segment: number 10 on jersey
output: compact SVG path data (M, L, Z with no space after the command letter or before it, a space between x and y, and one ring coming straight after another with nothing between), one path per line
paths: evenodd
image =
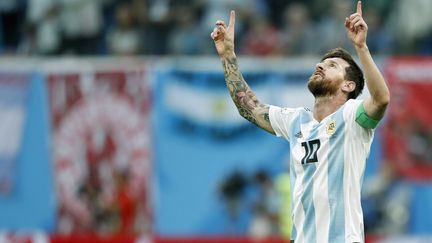
M316 140L311 140L306 142L302 142L301 144L304 148L305 150L305 154L301 161L302 164L319 162L318 161L318 158L317 153L320 147L320 140L318 139L314 139Z

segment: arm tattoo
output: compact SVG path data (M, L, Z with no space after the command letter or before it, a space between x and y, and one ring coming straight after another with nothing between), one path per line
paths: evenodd
M265 121L270 122L269 115L269 113L268 112L264 114L264 117Z
M241 116L258 126L272 133L274 133L271 127L269 119L269 106L261 103L259 101L246 82L243 77L238 66L237 61L235 56L231 57L226 57L222 59L222 63L226 82L230 95L236 106Z

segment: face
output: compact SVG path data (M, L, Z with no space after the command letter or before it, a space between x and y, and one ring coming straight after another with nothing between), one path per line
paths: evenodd
M345 70L349 65L346 61L340 58L328 58L317 64L314 72L310 78L308 83L308 87L312 94L316 97L328 96L335 95L345 80L346 71Z

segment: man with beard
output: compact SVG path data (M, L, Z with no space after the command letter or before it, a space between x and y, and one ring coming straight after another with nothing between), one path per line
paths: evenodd
M383 116L390 99L389 91L383 78L372 58L366 43L367 25L362 17L361 1L358 1L356 12L345 19L345 26L348 37L353 44L363 67L366 81L371 96L363 101L354 99L362 92L364 84L363 73L348 52L340 48L335 49L326 54L317 65L308 83L308 87L315 98L314 111L303 108L282 108L261 103L250 89L240 72L234 51L234 36L235 12L231 11L229 26L219 19L211 35L223 65L227 87L236 106L243 117L272 134L283 137L289 141L291 150L290 168L293 227L291 239L295 243L332 242L364 242L364 230L360 194L363 175L375 128Z

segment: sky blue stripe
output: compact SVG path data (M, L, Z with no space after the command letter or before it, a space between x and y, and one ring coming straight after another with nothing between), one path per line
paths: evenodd
M290 159L290 194L291 198L290 202L291 206L291 214L290 216L293 220L293 211L294 207L293 198L294 192L293 194L296 178L296 173L294 167L293 158L291 154ZM291 240L294 240L297 235L296 229L294 223L294 221L292 221Z
M297 236L297 231L295 226L293 223L291 235L291 240L295 240L295 239Z
M303 187L305 190L301 198L305 214L305 221L303 230L305 242L317 242L316 233L316 226L315 209L313 199L314 187L314 183L313 176L315 172L317 167L316 163L307 163L302 165L304 170ZM316 126L314 126L310 134L306 140L309 141L318 138L318 131L319 125ZM304 120L310 121L310 119L301 119Z
M305 242L316 242L315 216L315 210L313 200L313 176L316 170L316 163L307 163L302 165L304 170L303 187L305 190L302 196L301 200L303 205L305 216L305 221L303 231L305 238Z
M293 191L294 191L296 179L297 175L296 176L294 161L291 152L290 159L290 180L291 186L290 184L291 191L290 189L291 197L291 215L293 216L294 210L294 202L293 204L294 199L293 195L294 195ZM299 132L300 126L300 120L298 115L293 121L291 126L290 137L290 149L293 149L294 145L298 143L297 142L298 138L294 135ZM294 224L294 218L292 217L292 227L291 240L295 240L297 236L297 230Z
M302 110L300 114L302 115L300 115L301 117L301 123L304 124L305 124L311 121L312 119L311 113L305 110Z
M298 139L295 135L299 132L300 132L300 125L301 119L300 121L301 112L300 115L295 117L291 124L290 131L290 145L292 149L292 146L296 144Z
M345 217L344 213L345 209L344 200L343 182L344 172L344 135L345 123L343 117L343 109L341 109L333 115L333 118L336 122L336 131L329 140L330 145L328 159L328 188L329 194L330 216L329 242L345 242Z

